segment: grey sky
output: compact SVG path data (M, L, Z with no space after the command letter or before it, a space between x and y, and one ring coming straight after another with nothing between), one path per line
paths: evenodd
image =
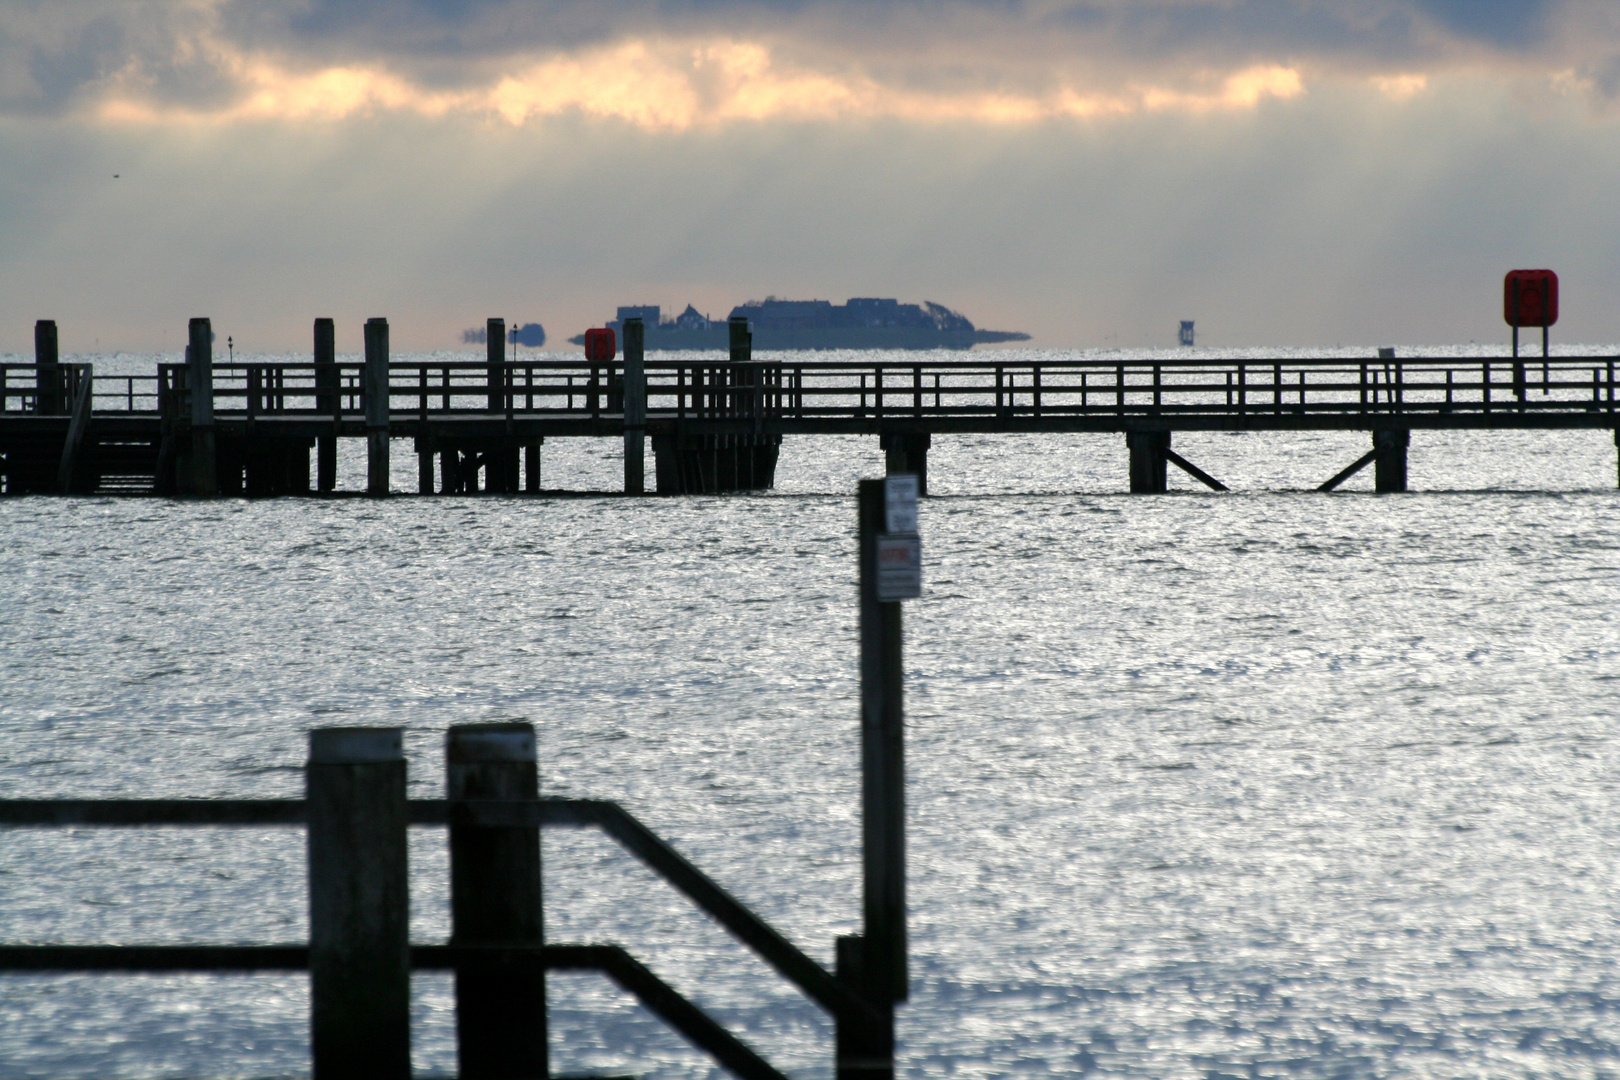
M1554 266L1566 280L1561 340L1620 341L1620 215L1611 192L1620 190L1620 14L1613 3L1479 0L1180 0L942 3L568 2L90 0L0 3L0 349L25 350L35 317L59 318L65 349L172 347L190 315L208 314L250 348L305 347L311 318L334 314L353 348L365 316L388 315L403 347L454 347L461 329L494 315L544 322L555 340L606 318L618 302L694 303L717 314L747 297L883 295L948 303L987 327L1030 330L1040 345L1168 344L1178 318L1196 318L1206 342L1237 345L1493 340L1504 335L1497 309L1501 273L1515 266Z

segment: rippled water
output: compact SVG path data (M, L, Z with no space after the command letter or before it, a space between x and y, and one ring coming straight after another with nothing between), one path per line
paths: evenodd
M936 437L924 523L928 593L907 607L913 999L900 1012L907 1076L1463 1077L1620 1075L1616 690L1620 688L1620 499L1609 432L1413 434L1410 495L1371 496L1366 473L1331 497L1305 491L1365 451L1366 434L1177 435L1176 448L1235 491L1127 497L1122 437ZM633 501L612 497L177 502L38 498L0 501L0 796L296 796L307 728L325 724L403 724L416 795L440 792L442 729L457 721L525 718L538 726L546 792L618 799L824 962L859 919L852 483L882 470L875 439L789 439L773 495ZM302 837L296 831L9 831L0 842L0 941L289 941L305 935ZM0 1077L305 1076L307 990L297 977L0 978ZM818 1011L600 835L551 830L544 840L551 939L620 942L796 1077L830 1076L830 1030ZM708 1076L708 1062L594 975L552 979L554 1069ZM448 979L417 978L416 1064L425 1075L455 1071ZM618 451L606 441L547 442L546 486L606 490L617 485ZM446 936L443 835L412 834L416 939ZM414 482L414 462L396 452L399 486Z

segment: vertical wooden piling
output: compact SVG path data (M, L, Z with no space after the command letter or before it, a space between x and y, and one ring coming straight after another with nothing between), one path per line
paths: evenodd
M1132 431L1126 433L1129 461L1130 492L1134 494L1154 494L1167 492L1167 453L1170 447L1171 436L1169 431Z
M1408 490L1407 462L1410 433L1408 429L1389 428L1385 429L1375 429L1372 434L1374 450L1377 456L1374 461L1375 475L1375 491L1382 493L1404 492Z
M340 378L335 359L335 324L332 318L315 318L314 324L313 360L315 365L316 409L323 418L333 419L334 433L317 437L317 492L328 493L335 489L337 444L335 416L339 413Z
M407 851L406 771L400 729L326 729L311 731L306 779L308 816L308 879L310 910L311 1040L314 1080L410 1080L410 978Z
M368 494L377 497L387 496L390 486L390 462L389 331L387 320L383 318L370 318L365 325L365 358L363 392L368 445Z
M640 495L645 493L645 454L646 378L644 362L644 321L639 317L631 317L623 321L624 391L624 490L626 494Z
M451 822L450 839L452 945L541 944L543 939L540 842L538 827L477 827ZM548 1075L544 970L532 965L507 965L458 970L456 979L459 1074L464 1080L540 1080ZM447 734L447 795L452 805L464 800L536 799L538 795L535 737L530 723L454 725Z
M191 318L189 325L189 342L186 356L188 389L190 397L191 450L190 459L189 493L203 498L217 495L218 485L214 416L211 320L207 318Z
M928 495L927 458L931 443L931 435L926 432L890 432L880 435L880 445L885 453L885 475L912 474L918 477L918 494L924 496Z
M752 338L747 318L743 316L732 316L729 320L729 352L730 360L735 363L744 363L751 362L751 352Z
M858 1013L836 1016L835 1021L835 1080L894 1080L894 1010L890 1004L876 1004L875 1015ZM856 934L836 938L835 977L857 993L866 997L869 983L863 955L864 938Z
M885 482L865 479L859 485L861 697L864 930L861 959L873 1001L896 1002L908 997L904 822L905 817L901 605L898 601L880 602L877 598L876 538L885 527Z
M506 333L504 319L490 317L486 324L486 363L487 407L490 412L505 411L505 363Z
M536 437L524 444L524 474L525 492L532 494L541 493L541 449L543 442L543 437Z
M42 415L59 415L63 410L62 380L59 359L58 332L55 320L37 320L35 330L36 395L35 400L35 411Z

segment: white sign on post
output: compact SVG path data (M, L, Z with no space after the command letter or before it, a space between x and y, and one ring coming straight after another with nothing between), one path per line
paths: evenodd
M885 503L886 533L918 533L918 501L919 485L918 476L911 474L897 474L885 478Z
M919 535L913 533L879 534L876 538L876 584L877 600L884 602L920 597L921 581L921 556Z
M918 479L916 475L900 474L885 478L885 531L876 536L876 591L878 601L887 602L920 597L921 587L921 552L918 531Z

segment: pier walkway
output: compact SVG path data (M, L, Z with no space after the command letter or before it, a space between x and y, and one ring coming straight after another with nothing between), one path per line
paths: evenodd
M1125 435L1131 491L1163 492L1167 465L1177 465L1214 489L1223 485L1171 449L1174 431L1366 430L1373 436L1367 455L1321 486L1329 490L1367 464L1375 465L1378 491L1404 491L1408 437L1411 429L1617 429L1616 357L1494 358L1398 358L1392 355L1314 359L1027 359L991 354L967 360L752 359L745 340L732 359L644 359L633 340L617 361L390 362L384 321L371 320L366 362L341 363L317 346L315 363L210 363L196 329L191 364L162 364L150 375L97 376L89 364L0 365L0 464L7 492L98 492L265 495L332 491L337 438L367 439L374 493L386 493L389 442L412 439L421 493L540 491L540 448L546 438L589 437L625 440L626 491L641 493L644 439L653 441L658 494L769 488L783 435L878 435L891 471L926 474L927 449L934 434L1107 432Z

